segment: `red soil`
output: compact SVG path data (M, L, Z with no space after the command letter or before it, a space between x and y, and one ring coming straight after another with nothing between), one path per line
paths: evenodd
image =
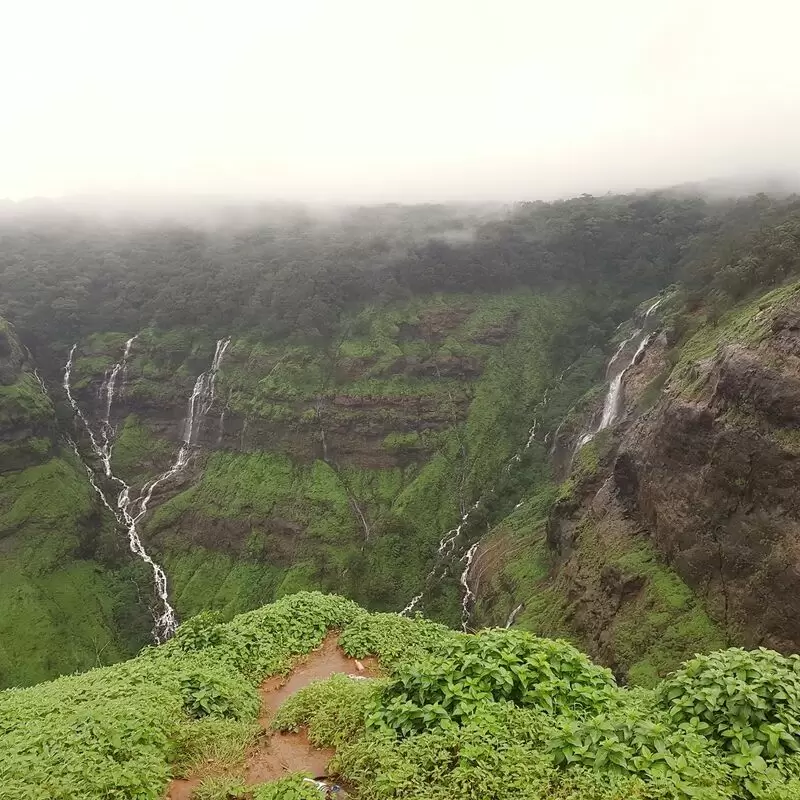
M273 732L269 727L276 712L286 699L312 682L338 673L368 676L377 675L377 664L374 659L365 659L362 665L346 656L337 645L337 633L330 633L317 650L312 652L286 676L278 676L266 679L260 687L261 705L259 721L262 731L249 753L242 771L247 786L276 779L293 772L308 772L319 778L325 777L328 763L334 750L317 748L310 744L305 730L295 733ZM193 791L200 785L202 779L195 777L172 780L165 800L191 800Z

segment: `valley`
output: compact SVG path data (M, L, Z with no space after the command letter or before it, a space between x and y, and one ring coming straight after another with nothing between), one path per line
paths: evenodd
M446 250L436 241L397 249L377 268L369 246L358 269L403 278L409 288L328 306L314 305L320 278L307 266L312 294L295 296L286 275L236 267L247 279L192 326L169 312L147 282L128 290L140 294L138 320L101 292L79 326L17 302L50 291L11 284L9 308L22 333L6 325L3 361L3 588L14 611L5 621L5 642L24 630L0 669L4 685L27 684L67 671L117 661L150 641L166 641L181 621L208 610L227 618L295 592L320 589L345 595L371 609L427 616L465 630L507 625L572 640L628 682L650 686L691 655L736 643L794 650L797 637L783 612L766 614L763 607L783 606L795 578L786 525L793 514L786 500L742 501L768 472L783 486L791 485L792 389L796 305L791 266L780 263L782 288L771 290L761 277L747 296L728 294L722 306L704 271L727 235L767 264L779 245L785 262L792 210L784 204L705 208L698 201L653 197L521 206L505 223L487 222L481 239ZM179 256L163 291L183 280L187 296L206 303L199 276ZM213 241L224 272L234 275L225 255L256 246L250 232L244 238ZM262 293L281 312L259 318L244 298ZM327 231L303 244L311 264L329 245ZM587 261L587 212L603 220ZM442 289L458 268L470 290ZM702 430L704 455L691 454L679 436L693 442ZM174 241L148 240L145 259ZM650 260L643 260L641 229L649 229ZM748 232L774 220L766 238ZM143 303L163 316L147 324ZM558 220L565 230L534 233ZM201 240L188 237L179 246L190 250ZM71 644L52 653L58 636ZM482 286L494 270L495 291ZM559 278L559 261L574 271ZM266 289L246 284L270 278Z

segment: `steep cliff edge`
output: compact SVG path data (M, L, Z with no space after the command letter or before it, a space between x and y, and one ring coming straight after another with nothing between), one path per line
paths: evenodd
M576 293L549 295L521 291L502 295L435 295L385 307L367 306L346 316L333 339L314 343L260 338L251 330L228 335L211 396L197 403L193 387L214 356L214 337L201 329L145 329L132 340L129 333L99 333L77 343L71 374L71 390L97 435L109 423L113 473L131 485L132 498L167 468L186 439L188 413L195 411L187 465L157 485L138 527L148 551L167 571L171 598L182 618L211 607L230 615L299 589L322 588L343 592L376 609L399 610L421 589L441 536L490 488L525 438L543 394L586 344L560 341L575 324L582 325L584 299ZM458 575L450 573L446 591L427 608L458 622ZM583 392L602 361L598 354L581 359L582 370L573 370L574 391ZM117 376L111 404L107 388L116 367ZM128 342L132 342L126 359L119 361ZM83 451L92 450L84 431Z
M702 329L686 343L660 403L632 426L622 441L613 468L613 481L619 502L630 517L642 524L659 553L706 603L713 616L741 642L794 652L800 647L800 573L800 504L797 497L800 472L800 288L794 284L731 312L716 325Z
M540 488L493 532L478 555L473 577L479 593L473 624L516 624L539 632L570 636L631 681L650 683L693 653L733 642L794 652L800 647L797 485L800 474L798 427L800 402L800 289L795 283L738 306L714 324L688 312L677 301L667 310L641 361L625 374L620 420L581 449L574 445L579 427L570 417L559 433L561 457L552 482Z

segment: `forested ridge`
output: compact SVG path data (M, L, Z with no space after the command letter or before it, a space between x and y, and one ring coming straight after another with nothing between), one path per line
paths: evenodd
M499 291L523 286L543 290L567 286L592 287L618 301L603 304L609 317L626 312L629 301L610 289L620 285L643 298L679 278L703 288L715 280L721 290L739 294L748 283L747 268L730 265L722 277L715 263L735 253L747 233L791 215L799 203L793 198L776 200L763 196L724 203L654 194L595 198L587 196L554 203L526 202L483 222L478 214L439 207L393 207L352 210L330 220L299 213L257 223L202 228L185 224L102 222L64 213L4 215L0 220L0 308L34 347L69 342L98 330L138 330L147 326L202 325L212 331L255 328L270 336L323 337L331 334L342 311L366 302L386 302L438 291ZM774 263L759 269L776 270Z

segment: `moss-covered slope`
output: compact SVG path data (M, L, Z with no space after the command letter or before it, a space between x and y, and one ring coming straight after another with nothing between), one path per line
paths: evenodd
M84 471L68 444L58 437L54 406L43 385L39 383L28 355L7 323L0 319L0 610L0 686L30 684L59 674L118 660L135 652L146 634L146 608L138 598L136 572L120 566L128 561L107 515L102 512Z
M198 426L197 446L190 468L157 491L144 525L148 546L165 565L178 612L185 616L211 607L230 615L299 589L320 588L345 593L374 608L400 609L420 590L440 538L496 480L525 438L534 411L548 388L586 343L568 338L580 323L584 300L578 295L544 295L523 291L502 295L435 295L388 307L365 307L344 317L334 337L316 344L259 339L253 332L233 333L216 379L214 402ZM196 376L210 365L216 338L205 330L148 330L138 333L111 416L117 430L112 463L120 476L138 487L167 466L183 436L188 402ZM95 425L105 410L98 393L104 377L120 356L127 334L108 333L80 342L73 372L73 389ZM574 383L584 388L602 362L589 357ZM451 595L439 611L454 621L458 599Z

